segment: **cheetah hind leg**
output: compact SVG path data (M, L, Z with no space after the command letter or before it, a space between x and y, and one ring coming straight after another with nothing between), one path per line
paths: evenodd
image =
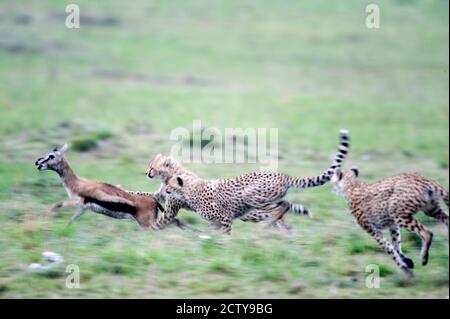
M305 215L311 217L313 216L310 210L302 205L289 202L289 201L284 200L274 204L276 205L272 209L273 211L271 215L274 215L274 218L270 224L278 227L284 230L291 231L292 227L287 221L287 216L285 215L288 211L295 214L300 215Z
M286 215L283 215L280 219L273 221L274 214L278 214L276 210L277 206L273 204L273 207L267 207L263 209L252 209L247 213L239 219L245 222L251 222L256 223L268 220L271 220L267 226L269 227L273 226L285 231L290 231L293 227L286 221Z
M279 226L284 227L285 218L285 214L290 210L291 204L287 201L281 201L279 202L278 202L276 207L273 209L272 214L272 218L268 225L275 226Z
M415 219L411 214L407 216L399 218L398 223L400 226L405 228L410 231L415 233L421 238L422 242L421 257L423 266L427 265L429 257L429 251L432 241L433 237L433 233Z
M275 224L279 229L288 233L290 233L292 230L292 226L288 223L287 219L287 215L286 214L282 216Z
M446 225L448 229L449 218L448 214L442 209L438 201L433 201L430 206L426 208L428 209L424 209L424 213L428 216L432 217Z
M265 209L252 209L244 215L239 218L241 221L257 223L263 221L268 220L272 215L270 211Z

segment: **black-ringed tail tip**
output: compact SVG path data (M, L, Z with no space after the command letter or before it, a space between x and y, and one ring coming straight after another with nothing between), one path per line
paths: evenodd
M312 218L312 214L309 209L305 207L302 205L298 204L290 203L290 209L294 214L310 216L308 217Z
M313 218L313 214L312 213L309 209L305 208L305 212L304 210L303 215L304 215L310 218Z
M340 138L342 142L341 143L342 146L349 148L349 131L346 129L341 129L339 132Z

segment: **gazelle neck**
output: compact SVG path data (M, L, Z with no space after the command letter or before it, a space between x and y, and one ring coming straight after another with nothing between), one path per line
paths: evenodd
M73 171L68 163L65 159L62 159L59 166L57 170L55 170L59 175L66 186L67 187L71 188L75 186L75 184L78 180L78 178Z

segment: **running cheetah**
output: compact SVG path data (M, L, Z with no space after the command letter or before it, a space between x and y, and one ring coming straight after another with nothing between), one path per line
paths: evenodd
M422 248L421 253L422 265L428 264L429 250L433 236L432 232L415 219L414 215L420 210L443 223L448 227L448 215L441 207L439 201L442 197L448 208L449 202L449 193L439 184L427 178L417 174L407 173L387 178L376 183L369 184L357 179L358 169L353 167L350 171L344 172L337 170L332 179L333 187L338 194L344 196L352 213L359 225L371 235L388 254L392 256L397 265L406 273L412 277L413 261L403 254L401 247L400 226L417 234L422 239ZM389 228L392 239L392 243L385 239L381 231L385 228Z
M189 176L200 179L196 174L186 169L172 157L165 156L158 154L150 163L149 167L146 173L149 179L157 179L161 181L161 185L158 191L153 194L151 193L139 192L139 194L153 195L165 202L165 207L164 218L159 218L157 224L162 228L173 218L177 215L180 209L185 209L189 211L196 211L185 200L171 196L164 191L168 182L173 176ZM266 211L261 211L253 210L241 216L239 219L245 222L254 222L254 223L270 219L273 215L273 213ZM291 209L293 213L301 215L310 215L310 211L302 205L298 204L292 204ZM284 230L292 228L287 222L285 216L282 219L274 224Z
M318 176L301 178L292 177L274 172L255 172L228 179L206 180L190 174L177 175L170 178L165 188L165 192L187 204L205 219L216 224L226 233L230 233L233 220L247 216L264 219L271 218L271 224L282 222L286 212L290 209L296 211L296 206L284 199L290 187L305 188L321 186L330 180L336 169L340 167L348 152L349 144L348 131L342 130L340 134L340 147L331 167Z

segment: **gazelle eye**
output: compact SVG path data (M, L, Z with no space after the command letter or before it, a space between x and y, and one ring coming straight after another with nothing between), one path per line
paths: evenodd
M49 155L49 159L51 160L55 158L56 157L52 154L53 155Z

